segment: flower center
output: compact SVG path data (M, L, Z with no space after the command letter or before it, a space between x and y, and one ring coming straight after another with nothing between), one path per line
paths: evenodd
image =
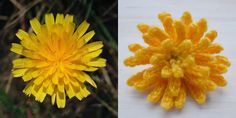
M178 56L175 54L171 54L170 56L170 60L178 60Z

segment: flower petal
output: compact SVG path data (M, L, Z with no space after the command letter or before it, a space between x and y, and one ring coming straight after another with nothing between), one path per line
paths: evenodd
M74 37L77 39L79 39L83 34L84 36L84 34L87 30L90 24L86 21L83 21L82 24L80 24L78 28L76 30L73 36Z
M35 18L31 20L30 19L30 23L32 28L36 34L39 34L41 31L41 25L39 21L37 21L39 20Z
M56 17L56 24L64 24L65 20L64 22L64 15L62 14L57 14Z
M48 29L51 28L51 27L54 23L54 17L52 13L48 14L46 14L45 17L45 22L47 26Z
M28 33L20 29L19 31L18 29L18 33L17 31L16 35L20 40L22 40L29 37Z
M66 96L65 98L65 92L61 92L57 91L56 97L56 101L58 108L64 108L65 106L66 101L65 103Z
M138 24L137 26L140 32L141 30L142 33L146 33L149 29L150 28L149 25L145 24Z

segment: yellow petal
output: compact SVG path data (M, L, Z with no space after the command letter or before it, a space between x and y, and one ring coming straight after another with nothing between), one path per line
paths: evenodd
M178 67L180 66L176 64L172 64L172 69L173 77L178 78L182 78L184 76L184 72L183 72L182 68Z
M81 100L89 95L90 93L82 84L82 88L81 86L79 87L77 92L76 93L76 97L80 100Z
M47 79L47 77L43 83L43 87L46 88L46 91L44 92L47 92L47 89L50 84L52 82L51 79Z
M90 93L87 89L86 87L85 87L81 89L81 94L82 94L84 98L88 96Z
M59 77L58 73L55 73L53 77L52 75L52 80L53 84L57 85L59 82Z
M102 52L102 49L99 49L94 51L88 52L87 52L82 55L79 54L71 59L72 60L74 61L81 60L82 63L86 63L90 61L94 58L98 57Z
M161 68L158 68L161 66L156 65L158 66L154 66L150 68L144 70L143 77L144 80L150 83L155 84L156 81L158 83L159 80L161 80L160 76L161 72L160 74Z
M143 33L145 33L149 30L150 26L145 24L138 24L137 26L139 30Z
M39 21L37 21L39 20L35 18L31 20L30 19L30 23L32 28L36 34L39 34L41 31L41 25Z
M194 42L192 43L196 43L200 40L195 40L196 38L196 36L198 32L198 26L194 23L192 23L188 26L186 36L187 39L190 39Z
M84 98L80 91L77 93L76 94L76 98L80 100L82 100Z
M32 94L36 97L42 85L37 85L33 84Z
M141 72L140 72L130 77L127 81L127 85L132 86L136 83L142 80L144 71L143 71Z
M85 55L84 58L88 58L91 59L97 57L102 53L102 49L98 49L100 50L97 50L93 52L91 52Z
M13 52L17 53L18 54L22 55L23 47L24 46L14 43L12 43L12 46L10 50Z
M214 60L214 56L206 53L198 53L196 54L195 55L195 60L200 64L204 64L206 61L206 63L210 62Z
M210 78L213 82L217 84L217 85L222 87L227 85L227 82L222 75L211 75Z
M51 98L51 102L53 106L55 103L56 98L56 94L54 93Z
M65 92L60 92L58 91L56 95L56 100L58 108L64 108L66 103L65 101L66 97L65 96Z
M154 103L158 102L162 97L163 93L164 93L165 85L164 83L160 83L159 86L157 86L154 90L150 91L152 92L148 94L150 95L148 95L147 100Z
M180 42L184 40L186 38L185 33L186 33L184 24L180 21L178 20L174 22L174 26L175 26L177 37L177 41Z
M84 71L93 72L99 69L95 67L86 67L84 70Z
M84 72L82 72L81 70L80 75L79 77L81 78L76 78L81 81L80 79L84 80L94 87L97 88L96 84L90 76Z
M74 32L75 28L76 25L74 23L70 23L65 26L65 30L68 34L68 36L72 36ZM75 40L73 38L69 38L69 40L66 40L70 43L72 43L72 40ZM68 45L69 45L69 44L68 43Z
M17 69L12 71L14 77L19 77L23 76L28 69Z
M184 12L182 18L181 16L181 20L185 23L183 24L190 25L188 24L192 23L192 17L190 13L188 12Z
M214 30L211 31L207 33L206 33L205 37L209 39L213 42L217 36L217 32Z
M64 15L62 14L57 14L56 17L56 23L59 24L63 24L64 22Z
M166 59L165 55L161 54L156 54L152 55L152 57L150 59L150 64L155 65L160 65L164 63L165 60L166 62L165 58Z
M103 45L102 41L95 41L97 42L93 42L88 44L83 47L83 49L87 50L85 51L88 52L92 52L97 50L103 47Z
M186 40L182 41L182 42L178 47L178 49L179 47L178 52L184 55L189 55L190 52L192 48L193 47L192 42L191 40Z
M45 22L48 28L50 28L54 23L54 17L52 13L48 14L46 14L45 17Z
M56 86L52 84L54 83L50 83L48 86L46 93L52 96L54 92L55 87Z
M163 40L167 39L168 37L169 39L169 35L161 29L158 27L152 27L151 29L150 27L149 33L157 38L162 41Z
M41 70L34 70L31 74L33 78L35 78L39 76L42 72Z
M29 37L28 33L20 29L19 31L18 29L18 33L17 31L16 35L20 40L22 40Z
M188 85L188 90L189 88L190 93L193 98L197 103L202 104L204 103L206 99L205 93L202 89L204 88L195 87L190 85Z
M219 56L216 56L217 62L220 63L221 63L229 67L231 64L229 60L225 57L221 56L217 55Z
M136 52L138 50L144 48L139 44L130 44L128 47L131 52Z
M71 84L69 84L65 87L66 91L66 92L69 98L71 98L75 96L75 93L73 89Z
M134 66L139 65L149 64L150 58L151 58L153 54L158 53L160 50L160 48L157 48L149 47L147 48L141 49L136 52L135 51L135 56L130 57L125 59L124 64L127 66L132 66L130 67ZM143 58L144 57L146 58Z
M97 68L84 65L71 64L67 64L69 65L66 65L66 69L67 68L75 70L79 70L90 71L96 71L97 69Z
M43 90L43 86L41 86L35 97L35 100L41 102L43 102L44 98L45 100L46 94Z
M164 78L170 78L172 76L172 72L170 67L166 66L164 66L161 71L161 77Z
M174 47L174 43L173 40L169 39L167 39L163 41L162 40L161 45L162 49L166 51L167 53Z
M136 84L134 86L136 90L142 91L146 91L147 90L151 87L153 86L150 86L155 84L151 81L146 80L142 80L138 82L136 82Z
M58 87L58 91L60 92L64 92L64 83L60 83L56 86Z
M166 12L163 12L159 14L158 17L162 22L164 21L166 17L171 17L171 14L170 14Z
M87 63L88 66L101 67L105 67L106 65L106 59L100 58L93 60Z
M209 65L213 74L214 73L222 74L226 72L227 72L227 68L229 67L223 64L213 64Z
M72 36L75 37L77 39L79 39L83 34L84 36L84 34L87 30L90 24L86 21L83 21L82 24L80 24L78 28L76 30L74 35Z
M26 82L38 76L39 75L38 71L29 70L29 72L28 70L22 78L24 81L25 82Z
M157 37L150 35L152 34L146 33L143 35L144 42L151 46L159 46L160 45L160 41Z
M175 100L175 107L179 109L183 108L184 104L186 100L187 93L186 92L186 87L185 89L184 84L182 84L178 95Z
M224 50L222 46L218 44L213 44L209 46L204 52L212 54L216 54L222 52L220 51Z
M209 79L206 79L205 84L206 82L206 88L208 91L212 91L216 90L217 86L218 85Z
M40 59L41 57L37 54L32 51L28 50L23 50L23 56L24 56L31 59Z
M180 89L181 85L181 81L182 82L180 78L168 78L168 82L167 87L169 90L169 94L172 96L178 96Z
M184 68L187 67L189 67L190 65L190 67L195 64L195 58L193 56L189 55L182 61L183 62L179 65Z
M162 99L161 101L161 105L160 103L161 107L162 107L167 110L172 108L174 104L174 101L172 95L171 97L168 89L166 89Z
M21 59L17 59L13 60L13 68L28 68L36 66L35 65L35 64L32 60L25 58L19 58Z
M198 32L197 35L196 35L194 40L196 41L194 42L198 42L207 30L207 23L206 19L202 18L204 19L200 19L197 23L198 28Z
M73 15L71 15L67 14L65 17L65 23L66 25L70 23L73 23L73 19L74 19Z
M41 101L41 104L44 100L46 96L46 93L45 92L41 92L41 94L39 94L39 98L38 99L40 103Z
M78 40L84 40L85 44L86 43L95 35L95 32L93 31L91 31L87 33Z
M41 83L46 79L44 78L40 76L41 77L39 77L34 80L34 84L37 85L43 84Z
M197 46L198 51L199 50L203 50L207 48L211 43L211 41L207 38L203 38L199 43Z
M33 82L29 82L26 86L23 91L26 95L30 96L32 93L33 86Z
M207 23L206 19L202 18L203 19L200 19L197 23L199 27L199 32L203 32L207 31Z
M94 31L90 31L90 32L85 34L85 35L78 39L77 43L78 47L79 48L83 46L94 36L95 32Z
M176 34L175 29L173 23L173 19L169 16L165 17L165 18L162 22L166 32L173 38L175 38L176 35L175 32Z
M26 38L21 41L22 46L26 48L26 49L33 50L34 50L34 51L38 49L37 43L36 45L30 37L28 38Z

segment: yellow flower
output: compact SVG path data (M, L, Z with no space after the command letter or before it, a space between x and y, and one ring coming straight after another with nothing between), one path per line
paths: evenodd
M172 20L170 13L162 13L158 16L163 25L164 30L158 27L141 24L138 25L138 29L142 32L144 41L150 46L144 47L138 44L133 44L129 45L129 50L134 53L134 56L129 57L124 61L125 65L131 67L141 65L149 64L152 66L134 75L128 79L127 84L135 88L140 91L148 92L148 101L155 103L160 101L163 108L168 109L173 107L182 108L185 102L187 94L190 94L191 96L197 103L202 104L205 102L207 92L215 90L219 86L221 87L226 85L227 83L222 74L226 72L230 64L227 58L219 55L216 55L224 49L219 44L213 43L214 40L217 36L217 32L214 30L206 33L207 29L207 23L205 19L201 19L197 22L192 22L191 13L185 12L180 20Z
M73 23L73 15L67 15L57 14L55 20L53 14L45 14L45 24L41 25L39 21L35 18L29 21L34 32L27 33L21 29L17 32L16 36L20 39L20 44L14 43L12 44L11 51L23 56L22 58L16 59L13 62L13 72L14 77L21 77L27 84L23 91L23 92L29 96L32 95L35 97L35 100L42 102L46 95L50 95L53 106L56 100L57 108L64 108L66 103L66 95L70 98L75 97L81 100L86 97L90 94L85 85L85 83L89 83L91 85L96 88L95 82L91 79L89 75L84 72L85 71L91 72L95 71L100 67L104 67L106 64L106 60L98 57L102 52L103 45L101 41L98 41L87 44L94 35L96 33L93 31L86 33L89 25L85 20L75 31L75 23Z

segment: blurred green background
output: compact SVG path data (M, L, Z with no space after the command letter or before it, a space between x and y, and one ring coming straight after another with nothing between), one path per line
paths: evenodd
M117 82L118 84L117 75L117 52L118 22L117 18L118 6L117 0L0 0L0 118L117 118ZM29 20L36 17L44 24L44 13L61 13L66 14L66 13L74 15L74 20L78 26L85 18L91 25L90 30L94 28L96 34L92 41L101 40L104 42L104 50L102 57L107 58L107 66L98 70L94 73L90 73L90 74L97 84L98 90L88 86L92 93L89 97L81 101L75 98L71 99L67 99L66 107L63 109L58 109L56 105L52 106L50 101L50 97L48 95L43 103L36 102L33 97L27 97L22 91L26 84L19 78L13 78L11 74L12 60L19 57L15 54L9 51L12 42L20 42L15 35L18 29L30 30Z

